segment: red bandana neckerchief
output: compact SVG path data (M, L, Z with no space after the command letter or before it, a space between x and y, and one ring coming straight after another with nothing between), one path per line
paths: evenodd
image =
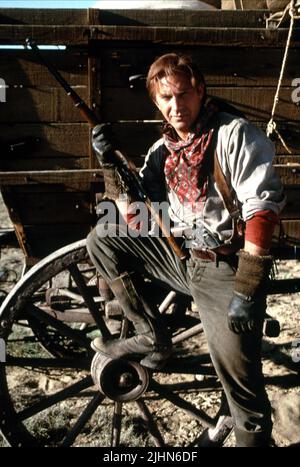
M214 129L207 130L206 122L212 115L208 112L210 115L206 115L200 118L195 128L194 132L190 133L187 140L180 140L172 127L167 125L163 136L165 145L170 153L166 158L164 171L168 187L174 191L181 203L190 205L193 212L197 212L202 211L206 197L208 184L208 175L203 168L206 152L211 142Z

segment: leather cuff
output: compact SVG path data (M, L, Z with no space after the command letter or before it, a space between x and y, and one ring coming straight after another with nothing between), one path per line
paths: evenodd
M115 201L121 196L119 195L126 193L128 189L121 177L116 167L114 166L103 166L103 173L105 188L105 193L106 197Z

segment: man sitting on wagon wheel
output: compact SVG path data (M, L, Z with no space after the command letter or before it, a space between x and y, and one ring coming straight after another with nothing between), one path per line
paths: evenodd
M151 97L166 121L162 138L150 148L139 177L152 202L168 200L170 219L180 226L190 251L186 262L179 259L162 236L126 235L124 226L98 224L88 237L87 246L91 258L100 274L108 283L128 319L133 322L137 334L129 338L105 341L98 337L93 343L93 349L117 358L138 354L142 356L141 364L152 369L162 368L172 352L171 339L164 327L158 310L144 298L139 288L139 275L145 274L168 285L174 290L191 295L199 311L213 364L224 389L235 425L237 446L253 447L269 445L272 427L270 406L264 385L261 360L262 328L266 307L266 284L272 262L269 250L273 231L284 203L283 188L272 166L274 151L273 143L257 128L245 119L218 107L207 99L205 82L197 64L188 57L175 54L167 54L159 58L151 65L147 79L147 86ZM107 194L121 207L124 186L113 163L112 153L116 148L106 126L98 125L93 129L92 144L103 169ZM140 229L130 218L130 212L125 212L122 204L123 214L133 229ZM221 173L217 181L216 165Z

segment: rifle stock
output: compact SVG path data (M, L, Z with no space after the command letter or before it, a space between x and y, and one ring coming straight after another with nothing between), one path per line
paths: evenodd
M146 205L149 211L154 218L163 234L166 238L169 244L177 256L182 260L186 259L186 254L177 244L174 237L164 224L162 218L154 209L150 200L144 191L137 177L137 169L134 163L126 157L123 153L115 149L114 154L116 158L116 165L121 168L122 173L129 183L129 187L130 189L132 184L135 184L135 190L140 198ZM27 37L26 43L33 51L36 55L62 87L73 102L75 107L79 110L85 120L86 120L92 128L101 122L99 120L94 113L72 88L53 65L44 58L35 42L31 39Z

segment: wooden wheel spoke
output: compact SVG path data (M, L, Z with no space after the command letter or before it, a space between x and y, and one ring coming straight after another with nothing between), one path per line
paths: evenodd
M35 305L31 304L26 304L26 312L34 317L45 323L50 325L58 331L64 336L71 339L76 342L80 345L86 348L90 349L90 342L88 338L84 335L76 330L73 329L62 322L53 317L40 308Z
M87 376L81 380L58 392L49 396L45 397L35 404L17 413L18 420L23 421L39 413L64 400L77 394L83 390L88 388L92 386L93 382L91 376Z
M181 332L174 337L173 336L172 341L173 345L176 344L180 343L187 340L192 337L199 334L199 333L203 331L203 327L202 323L200 323L186 330Z
M104 395L97 393L88 404L83 411L74 425L69 431L66 436L62 444L63 447L70 447L74 442L77 437L83 428L95 412L98 407L104 399Z
M145 400L140 399L136 401L136 402L139 408L143 418L147 424L150 433L153 438L156 447L164 447L165 443L163 438L158 428L157 424L154 420L147 406L144 401Z
M116 447L119 446L120 440L121 431L122 413L122 403L120 402L115 402L114 406L114 410L112 424L111 445L112 447Z
M68 267L68 268L71 275L77 286L79 291L83 298L85 303L89 310L92 316L100 330L102 335L106 339L110 339L111 335L102 318L99 309L96 304L92 295L89 290L88 286L87 286L83 277L77 265L73 264Z
M168 400L174 405L181 409L192 417L196 419L201 422L205 426L211 428L215 428L215 423L213 418L209 417L205 412L199 409L192 404L185 400L162 385L153 380L152 379L150 386L151 389L155 391L161 396Z

